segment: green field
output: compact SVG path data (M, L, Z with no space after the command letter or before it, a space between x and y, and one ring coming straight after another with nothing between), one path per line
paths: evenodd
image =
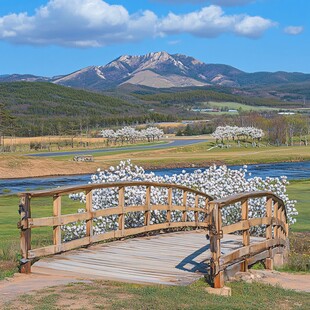
M224 109L222 108L229 110L231 109L234 110L251 111L278 111L279 109L280 108L275 108L264 106L247 105L245 104L234 102L220 102L210 101L205 103L206 105L211 107L213 108ZM227 110L226 114L228 112Z
M310 232L310 180L297 180L295 181L291 181L287 189L288 196L292 199L297 200L296 208L299 213L297 219L297 223L291 226L292 231L299 232L306 232L304 231Z

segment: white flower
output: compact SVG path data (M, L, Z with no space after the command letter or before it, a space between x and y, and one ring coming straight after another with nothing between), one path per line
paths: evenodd
M294 218L298 213L295 207L296 201L289 200L286 191L285 182L286 178L271 178L267 177L264 181L261 177L256 177L247 179L245 169L235 170L230 169L225 166L221 166L217 167L214 165L207 169L203 170L196 170L191 173L182 172L182 174L169 176L158 176L152 172L146 174L142 167L135 166L129 161L121 161L117 167L111 167L107 170L98 172L98 174L91 177L90 183L94 184L99 183L111 183L121 181L147 181L161 183L168 183L177 184L196 189L202 192L208 193L216 199L238 193L262 190L272 191L282 199L286 206L289 223L293 224L296 220ZM97 210L115 207L118 207L118 188L106 188L93 190L93 209ZM142 185L141 186L129 187L125 187L125 207L145 205L146 187ZM94 226L94 234L100 234L109 231L118 229L118 216L114 216L100 217L93 220ZM63 226L64 236L64 240L68 241L76 238L85 236L86 232L86 225L85 221L80 221ZM222 209L223 221L224 225L231 224L241 220L240 202ZM249 199L249 217L265 217L265 198ZM152 205L163 205L167 204L168 188L151 187L151 195L150 199ZM130 212L125 217L125 227L139 227L144 225L144 212ZM161 223L166 222L167 211L151 210L151 224ZM173 205L183 205L183 191L179 190L173 189L172 201ZM86 200L86 196L83 192L69 195L71 199L78 200L85 205ZM171 220L175 222L182 220L182 211L173 211L171 214ZM195 196L188 192L186 206L194 206L195 202ZM252 232L258 235L262 234L265 228L260 226L251 227ZM188 220L194 220L194 212L187 212ZM204 199L199 199L199 205L202 209L205 205ZM79 213L85 212L85 208L78 209ZM201 220L203 220L203 214L199 214Z

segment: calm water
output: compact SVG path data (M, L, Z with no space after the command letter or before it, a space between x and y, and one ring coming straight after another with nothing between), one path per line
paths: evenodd
M62 186L85 184L89 182L91 174L87 175L41 178L35 178L13 179L14 180L6 179L0 180L0 195L9 191L11 193L23 192L23 191L40 189L51 188ZM258 176L264 178L267 176L272 177L279 177L283 175L287 176L289 180L298 179L306 179L310 178L310 161L305 162L287 163L260 164L248 165L248 172L251 172L252 176L250 177ZM187 172L191 172L199 168L178 168L174 169L166 169L156 170L155 173L159 175L166 175L179 174L182 170L186 170ZM229 166L233 169L239 169L243 166Z

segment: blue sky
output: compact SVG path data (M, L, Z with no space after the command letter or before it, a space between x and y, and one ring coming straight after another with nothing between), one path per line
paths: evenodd
M103 65L123 54L140 55L156 51L166 51L170 53L180 53L194 57L207 63L219 63L228 64L248 72L261 71L296 71L310 73L310 0L133 0L12 0L1 0L0 11L0 46L1 50L0 67L0 74L25 73L47 76L69 73L90 65Z

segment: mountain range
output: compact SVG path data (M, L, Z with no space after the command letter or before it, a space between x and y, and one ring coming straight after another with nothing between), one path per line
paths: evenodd
M124 55L103 66L90 66L69 74L50 78L28 74L21 75L17 74L7 75L0 75L0 82L32 81L42 81L77 88L100 91L119 87L125 84L141 85L156 88L163 88L201 86L221 86L238 88L241 87L280 85L304 83L310 83L310 74L307 74L295 72L291 73L282 71L276 72L263 72L247 73L231 66L222 64L206 64L192 57L180 54L169 54L166 52L155 52L140 56Z

